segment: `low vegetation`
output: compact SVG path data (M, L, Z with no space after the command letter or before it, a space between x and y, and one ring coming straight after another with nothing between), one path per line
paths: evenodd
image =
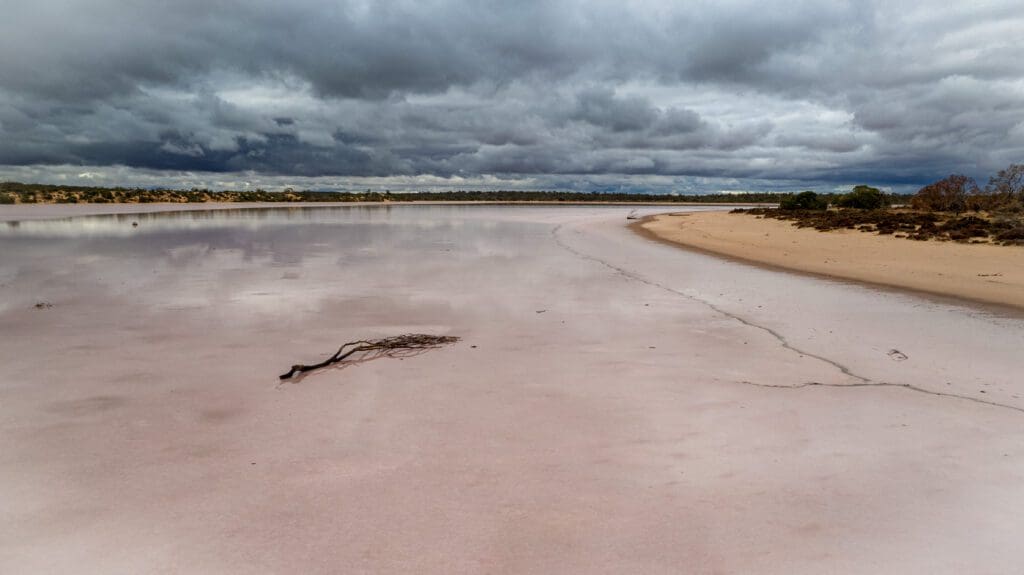
M150 203L159 202L182 203L213 202L400 202L423 201L478 202L595 202L640 203L665 202L676 203L777 203L789 194L779 193L716 194L708 195L663 195L608 192L516 191L458 191L403 193L379 192L368 190L364 192L331 192L286 190L278 192L260 190L250 191L213 191L205 189L177 190L82 187L0 182L0 204L61 203Z
M809 227L822 231L848 229L919 240L935 239L968 242L993 242L1007 244L1024 244L1024 218L1013 215L971 215L961 216L902 209L859 210L853 209L813 210L784 210L756 208L736 211L775 219L792 221L796 227Z
M993 176L983 189L972 178L955 174L925 186L909 198L889 195L869 186L857 186L847 194L819 194L809 190L781 199L778 209L767 208L739 209L732 211L769 218L791 221L798 227L811 227L820 231L849 229L922 241L934 240L1011 245L1024 245L1024 164L1015 164Z
M812 191L806 191L783 198L780 202L779 208L786 211L797 210L824 210L828 208L829 203L828 199Z

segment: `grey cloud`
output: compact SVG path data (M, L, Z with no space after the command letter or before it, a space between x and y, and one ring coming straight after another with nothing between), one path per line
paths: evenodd
M616 132L643 130L653 124L658 117L658 113L648 100L638 97L616 98L610 89L584 91L577 95L577 106L572 118L576 120L580 120L601 128L606 128Z
M661 119L654 128L654 133L660 135L673 135L693 132L701 128L704 124L699 114L691 110L671 108L665 112Z
M43 0L6 5L0 25L0 166L77 165L115 173L122 168L225 174L262 173L269 177L380 178L432 176L444 178L532 178L575 187L598 177L743 178L765 188L772 181L854 181L911 186L959 170L979 177L1024 157L1024 65L1014 39L1024 20L1014 0L976 6L920 1L892 2L692 2L638 1L398 2L236 0L159 2Z

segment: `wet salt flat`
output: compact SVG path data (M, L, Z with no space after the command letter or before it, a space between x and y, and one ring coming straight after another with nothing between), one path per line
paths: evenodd
M1024 569L1018 542L1024 523L1024 320L1010 313L751 267L652 242L627 230L624 207L423 206L406 205L125 214L0 223L0 471L0 572L140 572L247 573L287 572L1006 573ZM422 355L330 369L281 385L276 376L294 363L319 361L346 341L408 332L456 335L463 341ZM680 209L650 206L644 214Z

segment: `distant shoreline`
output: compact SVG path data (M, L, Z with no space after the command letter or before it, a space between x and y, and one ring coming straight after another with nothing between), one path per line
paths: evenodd
M729 208L748 206L764 207L774 205L761 203L741 204L730 203L638 202L596 202L522 201L518 202L506 201L412 201L390 202L206 202L184 203L179 202L76 203L72 204L32 203L0 205L0 222L7 221L49 219L101 215L134 214L236 209L284 209L326 207L361 207L432 205L465 205L580 206L617 206L624 207L661 206Z
M65 186L0 181L0 205L34 204L39 203L73 204L82 203L111 204L138 203L217 203L224 202L311 203L342 202L347 203L370 202L396 203L419 202L500 202L579 203L583 204L600 203L630 204L661 203L680 205L699 204L776 204L789 195L773 192L752 192L691 195L596 191L586 192L548 190L467 190L396 192L367 190L363 192L335 192L286 189L282 191L250 190L228 190L216 191L195 188L187 190L110 187Z
M1010 308L1017 312L1024 310L1024 247L964 244L938 241L914 242L855 231L820 232L809 228L796 228L789 222L721 212L692 212L683 214L663 214L646 217L631 226L633 230L649 238L668 244L765 267L916 292L979 304Z

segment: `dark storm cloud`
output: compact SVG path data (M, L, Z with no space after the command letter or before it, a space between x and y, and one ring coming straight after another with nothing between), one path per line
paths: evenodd
M584 91L577 95L577 110L572 119L581 120L600 128L606 128L615 132L643 130L652 125L657 118L658 112L648 100L638 97L616 98L610 89Z
M1024 66L1015 40L1024 18L1013 0L969 7L935 2L750 2L578 1L458 2L448 0L375 2L237 0L157 2L43 0L5 3L0 28L0 166L88 166L90 176L122 166L157 172L257 173L269 176L401 178L435 176L469 183L497 175L532 185L615 185L595 178L674 177L748 179L765 188L770 181L866 182L912 186L956 170L980 176L1014 161L1024 161Z

